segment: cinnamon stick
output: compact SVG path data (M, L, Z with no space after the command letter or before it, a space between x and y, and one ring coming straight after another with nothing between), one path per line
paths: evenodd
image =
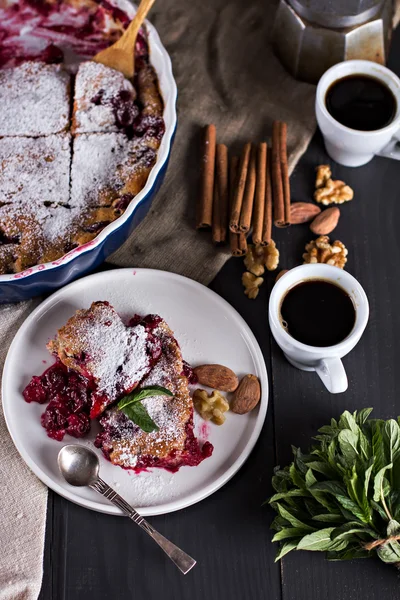
M286 226L290 225L290 205L291 201L290 194L290 188L288 168L287 149L287 124L282 121L280 129L280 156L281 170L283 191L284 201L284 214L285 222Z
M234 194L231 208L230 225L230 230L233 232L239 232L239 223L244 194L251 149L251 143L247 143L243 148L240 160L240 164L238 170L238 175L234 185Z
M227 236L227 227L229 204L229 192L228 169L228 150L226 145L222 144L217 144L216 149L216 181L214 201L213 223L212 227L214 243L225 243Z
M221 222L220 199L218 187L215 181L214 190L213 206L212 229L212 239L214 244L219 244L222 242L221 237Z
M239 231L247 234L250 229L253 211L256 182L256 153L254 148L251 148L250 157L246 181L240 217L239 224Z
M241 233L235 233L229 230L230 246L232 255L236 257L240 257L246 255L247 251L247 243L245 234ZM230 197L230 203L232 206L233 203L237 181L238 170L239 162L239 157L233 156L230 162L229 175Z
M263 228L266 196L265 189L266 184L267 152L267 143L260 143L257 150L257 162L256 185L254 205L253 230L252 238L253 244L257 245L262 242Z
M244 233L233 234L234 237L231 243L231 251L233 257L242 257L246 255L248 249L246 237Z
M266 174L265 197L265 207L263 219L262 234L262 239L261 243L263 247L269 244L271 240L272 230L272 224L273 216L272 218L273 208L272 192L271 169L271 150L267 150L266 159Z
M212 226L213 206L214 182L215 163L216 143L216 129L215 125L211 124L205 128L203 153L202 156L202 171L201 188L198 207L196 229L208 229Z
M286 124L279 121L274 121L272 135L272 180L274 211L274 222L277 227L287 227L290 223L290 194L287 161L286 136L287 132L287 128Z

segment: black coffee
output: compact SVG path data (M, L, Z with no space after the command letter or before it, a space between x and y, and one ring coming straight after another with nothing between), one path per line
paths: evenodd
M325 280L311 279L300 283L291 288L284 297L280 308L282 323L287 332L298 341L311 346L324 347L332 346L344 340L350 333L354 327L356 314L353 302L347 292L337 285Z
M376 78L361 75L352 75L338 80L328 88L325 99L327 109L334 119L343 125L356 130L369 131L381 129L391 123L395 116L397 108L396 98L388 87Z

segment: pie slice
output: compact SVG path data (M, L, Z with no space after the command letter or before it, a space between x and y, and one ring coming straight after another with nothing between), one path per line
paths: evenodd
M80 208L81 216L73 240L76 245L84 244L94 238L102 228L120 216L127 207L130 201L141 191L156 160L156 151L149 147L144 138L135 138L129 141L123 133L108 133L104 134L82 134L75 137L73 148L72 173L72 182L70 203L72 208Z
M72 224L77 215L77 211L71 211L69 203L69 188L70 184L69 169L71 157L71 139L68 133L37 138L7 137L0 139L0 272L10 273L21 271L33 264L49 261L63 254L68 250Z
M70 75L59 65L49 65L42 62L28 61L15 68L0 70L0 137L7 136L41 136L59 133L67 130L69 123L70 102L69 98L70 90Z
M132 84L120 72L96 62L88 61L80 64L76 78L72 129L74 133L100 133L115 132L132 126L139 113L139 109L136 103L136 92Z
M144 377L148 375L161 354L161 344L155 335L142 324L127 327L112 306L107 302L93 302L89 309L78 310L57 333L56 338L48 343L47 348L68 368L74 370L94 384L94 390L91 396L91 404L90 417L94 418L100 415L108 405L135 389Z
M141 383L139 387L161 386L167 388L175 396L151 396L141 401L143 405L159 430L147 434L115 406L108 408L99 420L103 431L97 436L96 445L113 464L126 468L139 470L155 467L163 468L175 472L182 466L195 466L212 454L213 447L208 441L201 447L193 432L193 403L189 391L188 380L184 373L184 365L179 345L165 321L161 320L152 333L161 340L162 354L151 371Z
M33 376L23 393L26 402L48 403L40 420L49 437L61 441L66 433L76 437L83 437L89 432L91 419L98 417L101 428L95 443L113 464L138 471L152 467L164 468L173 472L185 465L194 467L212 454L213 448L209 442L200 445L194 434L193 404L188 385L190 370L182 358L180 347L167 323L158 315L135 316L126 326L109 302L93 302L89 309L78 310L57 333L56 338L47 344L49 350L58 360L40 376ZM142 400L142 405L158 428L152 432L145 432L118 408L118 401L135 389L147 388L161 385L174 395L154 395Z

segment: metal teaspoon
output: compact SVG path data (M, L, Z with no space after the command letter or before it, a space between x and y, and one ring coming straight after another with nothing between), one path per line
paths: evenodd
M97 455L86 447L78 445L67 445L62 448L58 455L58 465L61 472L66 481L71 485L76 486L88 486L102 495L123 511L126 515L144 530L164 551L180 570L184 574L188 573L195 565L196 561L155 530L149 523L114 490L105 482L99 476L99 461Z

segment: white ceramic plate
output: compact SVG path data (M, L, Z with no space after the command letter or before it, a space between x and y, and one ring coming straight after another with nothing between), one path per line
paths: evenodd
M2 387L3 407L8 429L21 456L36 475L49 487L66 498L80 505L108 514L120 514L119 510L89 488L75 488L66 483L58 472L57 455L63 444L76 443L76 439L66 435L62 443L48 438L40 423L43 405L25 403L21 393L33 374L41 374L53 361L45 347L47 342L77 309L90 306L92 301L108 300L122 317L136 314L158 313L168 322L181 346L184 358L191 364L218 363L228 366L240 376L251 372L259 377L262 388L262 399L258 408L246 415L227 414L225 425L219 427L195 417L195 431L200 440L208 439L214 446L214 454L196 467L183 467L175 475L161 469L137 475L109 463L93 445L96 426L88 438L77 442L91 446L101 457L100 475L144 515L162 514L184 508L201 500L219 489L237 472L249 455L259 436L266 414L268 399L268 382L264 359L256 339L245 322L229 304L211 290L189 279L167 272L143 269L121 269L100 273L83 278L58 291L41 304L22 325L11 345L4 367Z

